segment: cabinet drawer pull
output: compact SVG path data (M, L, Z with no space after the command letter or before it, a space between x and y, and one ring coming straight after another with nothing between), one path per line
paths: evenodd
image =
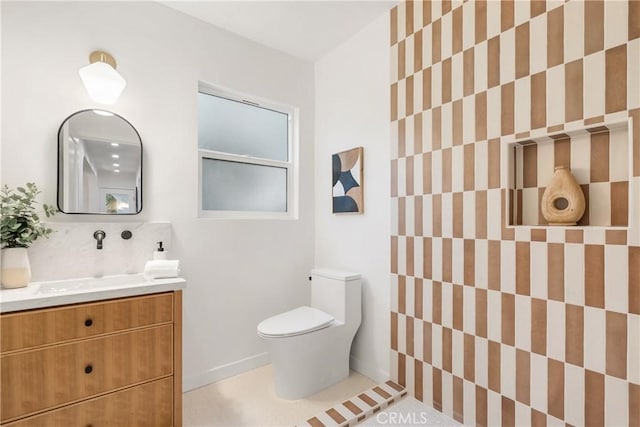
M87 374L90 374L93 370L93 369L92 365L88 365L84 368L84 372Z
M85 320L84 325L87 327L91 327L93 323L93 320L90 318L89 318Z

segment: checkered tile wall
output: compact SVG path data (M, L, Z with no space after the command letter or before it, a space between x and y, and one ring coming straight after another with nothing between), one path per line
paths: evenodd
M548 1L404 1L390 12L392 157L391 164L392 225L391 246L392 295L391 340L393 378L417 397L467 425L640 425L640 1ZM610 159L623 154L609 152L609 201L625 193L628 206L626 218L614 217L613 203L608 213L590 211L589 227L508 226L510 175L504 161L509 143L563 133L569 134L624 121L630 124L626 190L612 187L623 164ZM589 173L603 170L598 143L591 138ZM555 160L536 153L535 165ZM536 178L535 188L545 185Z

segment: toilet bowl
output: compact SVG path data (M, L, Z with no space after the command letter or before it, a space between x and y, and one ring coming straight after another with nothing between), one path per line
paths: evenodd
M299 399L313 394L347 377L349 373L349 357L351 345L361 321L361 279L359 274L323 269L312 270L311 299L311 306L304 306L270 317L259 324L257 328L258 335L267 341L271 360L274 368L275 391L278 396L285 399Z

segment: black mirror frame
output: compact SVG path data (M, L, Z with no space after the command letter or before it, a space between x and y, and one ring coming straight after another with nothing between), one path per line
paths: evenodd
M113 216L138 215L142 212L143 208L143 143L139 133L135 127L125 118L111 111L92 108L77 111L69 115L64 119L59 127L57 134L57 175L56 198L56 204L59 212L69 215L90 215ZM60 205L60 188L62 172L61 163L61 144L60 140L62 129L65 123L74 116L88 111L103 111L119 118L128 124L133 129L137 136L140 144L140 188L136 188L136 197L139 198L139 209L137 212L129 213L123 213L115 214L95 212L65 212Z

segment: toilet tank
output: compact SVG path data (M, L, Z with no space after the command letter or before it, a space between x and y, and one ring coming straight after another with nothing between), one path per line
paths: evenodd
M312 274L311 295L311 306L317 308L330 314L337 320L344 322L356 321L359 325L361 317L361 275L356 273L342 271L330 269L315 269L310 273Z

